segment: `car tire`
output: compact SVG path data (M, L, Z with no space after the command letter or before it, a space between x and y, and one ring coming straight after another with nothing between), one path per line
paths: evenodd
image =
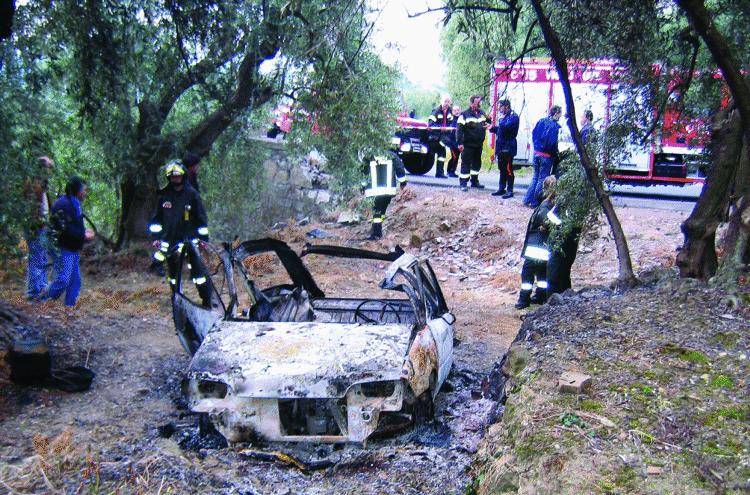
M423 154L409 153L405 153L399 155L402 160L407 171L413 175L424 175L432 169L434 164L434 154L432 153Z

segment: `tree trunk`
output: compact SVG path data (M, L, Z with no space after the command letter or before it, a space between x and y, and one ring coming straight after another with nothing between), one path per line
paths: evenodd
M149 239L148 224L155 210L158 193L158 184L156 178L158 166L150 167L150 172L145 174L141 177L135 177L134 174L126 176L121 183L121 213L118 231L117 248L121 248L133 241L141 241Z
M725 217L730 188L733 181L742 148L742 138L739 114L735 111L730 112L722 111L714 119L714 125L711 133L712 165L701 194L691 214L681 226L685 241L676 261L682 277L698 278L706 281L716 273L718 262L715 246L716 229Z
M582 165L611 228L617 251L619 272L616 284L619 288L631 287L637 284L637 279L633 271L627 240L614 208L604 187L597 168L588 153L577 125L574 101L569 80L566 55L558 36L543 10L540 0L530 0L536 13L546 44L555 63L564 94L568 116L568 125Z
M714 15L707 9L703 0L675 0L676 4L680 6L696 32L701 38L710 52L714 61L721 70L722 74L739 114L741 138L736 140L735 148L740 147L736 154L743 153L740 142L750 143L750 86L742 73L740 64L727 40L718 30L713 21ZM711 171L721 175L712 185L708 179L695 210L700 208L703 195L710 195L708 202L712 205L719 202L723 199L726 205L732 178L741 161L735 158L732 170ZM687 230L683 224L683 231L686 237L686 245L693 240L690 228L695 225L689 225ZM694 211L690 218L684 224L688 224L693 216L699 218L706 213ZM746 246L747 240L742 241L743 236L738 234L737 238ZM745 146L744 155L750 154L750 147ZM696 233L701 235L700 223L697 223ZM740 248L736 244L728 249L732 251ZM727 256L733 256L733 252L727 251ZM684 257L689 257L692 253L688 251ZM745 254L741 250L740 257Z

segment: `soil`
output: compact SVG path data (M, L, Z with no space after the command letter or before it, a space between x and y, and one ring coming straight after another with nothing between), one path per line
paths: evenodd
M167 287L163 280L147 273L148 258L145 251L85 258L83 292L78 307L70 311L53 302L32 305L23 301L21 268L4 272L0 295L46 332L56 366L88 364L97 374L90 391L73 395L42 386L23 388L0 382L0 482L24 493L79 492L99 493L119 489L121 493L378 493L431 494L462 493L474 483L470 467L497 404L482 395L482 383L516 336L524 313L514 310L521 264L519 253L530 210L521 206L518 200L501 201L489 196L412 186L392 203L385 225L386 237L378 242L361 241L370 230L367 222L348 227L321 221L271 232L297 249L310 240L305 234L317 227L330 236L318 242L387 250L400 244L407 251L429 258L436 271L451 311L457 316L454 368L439 397L433 422L360 445L332 446L252 445L265 454L282 451L304 461L330 460L309 473L282 461L272 462L242 453L242 448L224 446L215 437L198 435L199 419L187 411L180 392L182 374L190 360L174 335ZM630 239L634 265L641 269L672 265L680 239L679 224L687 213L621 208L618 214ZM322 289L333 295L375 294L383 263L364 268L354 261L311 257L305 260ZM582 241L572 280L577 288L610 282L616 275L615 248L604 227ZM280 278L272 260L265 259L250 268L262 284Z

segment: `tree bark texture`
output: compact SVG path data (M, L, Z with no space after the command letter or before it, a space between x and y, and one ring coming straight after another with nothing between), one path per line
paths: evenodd
M626 237L609 197L605 190L597 168L588 153L577 125L575 106L570 84L565 51L541 4L541 0L530 0L534 9L547 46L555 63L562 87L565 99L568 117L568 125L582 165L589 181L593 187L598 201L603 210L611 229L617 250L619 272L617 282L618 287L629 287L638 283L633 271L632 264Z
M681 226L684 237L684 243L676 261L681 276L707 280L715 274L718 264L715 242L715 236L718 225L726 218L728 195L738 164L742 146L742 138L739 114L735 111L721 111L714 117L711 134L711 157L712 165L701 194L691 214Z
M703 0L675 0L686 15L691 24L706 45L723 76L739 114L740 130L735 144L730 146L736 150L737 157L744 152L743 160L736 159L725 163L714 163L714 167L720 165L719 169L712 171L694 211L683 226L686 253L677 258L682 276L699 276L704 279L710 277L716 269L715 251L712 258L707 252L700 258L710 265L704 266L696 266L701 262L696 259L697 251L708 248L708 244L714 244L713 239L703 241L704 245L701 249L700 241L694 246L688 245L697 241L690 236L715 236L715 226L711 233L710 217L699 210L703 196L710 196L705 202L710 207L716 207L723 197L725 206L730 197L732 185L737 183L734 179L741 164L746 162L750 148L746 145L743 152L741 142L750 143L750 86L742 73L740 64L727 41L714 24L712 13L707 9ZM728 246L727 256L742 247ZM736 239L746 245L747 241L739 234ZM733 167L731 170L723 170L721 166ZM701 220L707 223L707 227L701 225ZM738 217L742 218L742 207Z

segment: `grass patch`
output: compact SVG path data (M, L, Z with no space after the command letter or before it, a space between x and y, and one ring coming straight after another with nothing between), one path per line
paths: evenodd
M699 351L681 347L671 343L667 343L661 350L662 353L674 356L681 360L697 364L705 364L709 363L708 357Z
M579 402L579 409L585 411L590 412L594 412L598 413L603 411L603 405L595 400L586 399Z
M721 374L712 378L710 384L712 388L721 389L726 389L731 390L733 387L733 382L731 378L726 375Z
M719 345L727 349L735 349L740 338L740 335L732 332L718 332L710 339L713 344Z

